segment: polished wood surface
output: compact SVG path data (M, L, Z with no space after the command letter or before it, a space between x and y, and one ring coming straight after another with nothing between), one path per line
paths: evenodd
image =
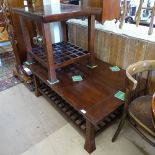
M11 8L16 7L23 7L24 5L23 6L23 1L19 0L8 0L8 2L7 0L10 14L11 21L13 28L14 35L13 37L14 43L13 41L14 45L13 46L16 59L17 70L19 71L19 69L24 61L26 60L26 48L24 44L23 46L23 40L22 31L20 25L20 21L17 15L16 15L11 12L10 11Z
M108 20L119 19L120 17L120 0L82 0L82 6L87 7L94 7L102 9L102 11L100 15L98 17L97 15L97 20L101 22L105 22L103 21Z
M122 105L123 103L120 99L115 99L114 94L119 90L120 90L124 91L125 87L125 73L122 69L120 72L113 72L109 69L110 65L97 60L97 63L98 67L93 69L88 69L90 68L86 67L86 63L74 65L63 69L59 69L61 70L57 72L57 77L60 82L52 86L52 88L57 94L61 96L79 112L87 118L91 123L95 125L100 122L103 118L110 114L114 109L116 109ZM47 76L47 71L36 63L29 66L28 66L36 76L37 76L48 85L50 84L47 81L48 77ZM83 77L83 81L79 82L74 82L72 81L72 77L75 73L75 75L79 74ZM82 109L86 111L86 114L81 113Z
M102 16L102 20L108 20L119 19L120 17L120 0L110 0L106 1L108 0L103 0L103 7Z
M64 97L59 96L51 87L46 84L41 80L35 75L34 76L36 82L34 83L37 85L36 94L38 96L42 95L65 117L70 120L73 124L85 134L85 143L84 148L90 153L94 151L96 147L95 146L95 137L109 126L118 119L119 116L120 118L121 111L121 107L115 110L107 116L102 119L98 124L94 125L87 119L79 112L71 106L71 104L64 100ZM33 68L31 64L31 67L29 65L30 69L32 67ZM72 72L74 71L72 68Z
M63 4L59 3L61 4L54 4L52 5L58 9L56 11L54 8L53 10L51 5L44 5L43 8L36 8L35 10L31 9L27 10L24 8L14 8L13 11L14 12L21 15L26 16L28 16L30 18L44 22L51 22L65 20L72 18L74 18L82 16L89 16L93 14L96 15L101 13L101 9L91 8L83 8L75 5L67 4Z
M95 24L95 15L100 13L100 9L82 8L78 6L59 4L60 10L55 12L53 10L50 5L44 6L43 10L41 9L33 8L28 10L18 9L19 8L12 9L14 13L17 13L20 17L21 26L28 55L26 65L32 72L34 76L35 88L35 93L37 97L42 94L47 97L51 92L49 89L50 88L61 97L69 104L69 109L73 109L81 115L86 122L86 127L82 125L82 128L86 128L86 139L85 148L90 154L95 148L95 137L96 127L100 122L104 126L102 121L116 110L117 110L122 106L123 102L119 100L115 100L114 94L119 90L124 90L124 70L117 73L114 73L109 69L110 65L103 63L99 59L96 63L94 54ZM89 43L87 47L88 51L78 46L68 42L67 26L65 22L66 19L76 17L80 17L82 16L88 16L88 29L87 38ZM43 45L41 46L34 45L31 40L29 29L27 27L27 21L30 19L40 24L42 32L43 38ZM54 21L62 21L61 24L64 36L64 41L62 42L52 44L50 29L50 22ZM83 81L79 82L72 82L72 76L79 74L83 77ZM73 110L65 112L69 115L73 113ZM83 60L85 64L78 63L76 62L80 62ZM40 86L43 82L47 86ZM107 103L109 104L108 108L105 108ZM93 110L95 106L95 114ZM105 124L110 124L109 122Z
M87 67L87 62L88 61L70 65L62 69L62 68L57 69L57 77L60 82L51 86L47 81L48 77L47 73L47 69L37 63L32 64L27 66L40 81L41 82L35 82L36 86L36 95L38 96L39 92L45 96L53 99L54 102L57 102L57 99L50 94L50 89L60 96L64 100L70 105L61 109L65 111L69 115L73 114L73 108L77 112L83 117L80 122L83 122L83 120L86 120L86 126L82 126L81 128L86 129L86 135L85 144L84 148L90 153L95 150L95 133L98 126L106 127L111 124L112 121L116 116L112 114L117 110L120 109L124 102L114 97L114 94L120 90L125 91L125 71L123 70L116 72L112 72L109 67L112 66L97 59L96 63L98 67L91 69ZM84 81L77 82L73 82L72 77L72 76L76 75L81 75ZM40 91L40 87L43 87L38 83L43 83L47 85ZM65 106L62 103L61 107Z
M15 53L16 63L16 67L14 71L14 74L20 78L23 82L23 79L19 77L21 77L23 76L22 73L21 69L24 61L25 62L27 58L27 50L25 44L22 43L24 43L24 39L21 26L20 25L20 20L18 16L18 15L15 14L10 10L15 7L17 8L20 7L24 7L24 1L20 0L8 0L4 2L7 2L8 9L7 10L9 14L9 19L7 19L9 22L9 31L8 29L10 36L9 34L12 43L13 49L14 55ZM33 27L34 29L32 22L30 21L27 22L29 33L30 31L30 36L32 37L35 32L34 33ZM37 7L42 5L42 0L35 0L35 4ZM29 2L27 7L30 7L29 4L30 6ZM32 1L27 1L30 2Z
M125 79L125 72L122 70L118 72L113 72L109 69L110 65L102 62L98 60L95 61L94 51L95 29L94 31L95 23L95 15L101 14L101 9L89 8L83 8L78 6L66 5L62 4L57 6L59 6L60 12L54 12L50 5L40 8L32 8L27 10L18 8L12 9L12 13L17 13L20 17L21 27L25 38L23 44L26 45L27 59L30 64L26 66L31 70L34 75L35 88L35 92L36 96L40 96L42 94L50 99L49 94L52 95L53 91L69 104L65 107L69 109L66 110L67 115L71 115L74 111L79 113L82 117L83 120L86 120L86 128L84 125L81 127L86 129L86 137L85 148L90 154L95 148L95 135L96 129L99 125L104 126L103 119L110 117L113 112L118 109L123 105L123 101L115 98L114 95L118 90L124 91L125 87L124 83ZM50 33L50 22L58 21L62 21L63 33L67 35L67 29L64 21L70 18L76 17L80 17L83 16L88 16L88 32L86 36L83 37L88 39L88 43L87 47L88 51L69 42L67 36L64 37L64 41L56 44L52 44ZM43 35L44 42L43 47L39 46L37 47L33 45L31 36L33 33L27 26L31 20L35 23L37 20L37 24L41 24L41 31ZM84 81L78 82L72 82L72 75L81 75ZM75 63L81 61L83 57L86 58L84 63ZM59 102L55 97L51 97L55 103ZM109 118L106 124L110 124L112 119ZM33 27L33 24L29 24ZM89 67L86 66L89 64ZM59 83L55 83L59 81Z
M21 26L24 38L25 45L27 49L28 54L28 61L34 59L45 67L48 68L48 79L51 84L58 82L55 71L56 67L57 68L63 67L73 63L77 62L81 59L85 58L89 58L88 63L89 67L97 67L95 63L94 49L95 27L95 16L98 11L96 12L96 9L84 9L78 6L73 5L61 4L60 4L56 6L60 8L60 9L56 10L56 11L51 8L53 6L49 5L45 5L43 9L34 8L28 10L15 8L14 7L13 12L19 14L20 18ZM79 16L78 17L84 16L88 16L88 35L87 33L89 45L88 46L88 51L87 51L68 42L67 26L65 20L69 18L75 17ZM42 36L43 43L42 47L38 46L39 47L32 48L34 45L31 40L32 40L30 34L27 24L27 23L30 19L34 21L33 22L41 25L41 30L43 37ZM51 35L50 30L51 28L49 23L54 21L61 21L63 36L64 42L61 42L54 45L52 45ZM55 4L53 4L54 6L55 8Z

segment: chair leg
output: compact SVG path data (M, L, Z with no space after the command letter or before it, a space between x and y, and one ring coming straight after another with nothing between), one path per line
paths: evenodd
M118 127L112 139L112 142L114 142L118 136L120 132L124 125L127 115L127 109L128 105L126 103L123 110L123 115L120 122Z
M116 131L112 139L112 143L113 141L114 143L117 138L120 132L124 125L125 121L125 119L127 118L123 117L122 118Z

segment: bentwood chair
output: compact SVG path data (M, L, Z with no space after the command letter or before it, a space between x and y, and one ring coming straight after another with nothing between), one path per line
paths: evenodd
M151 81L153 77L153 69L155 72L155 60L144 60L146 61L141 61L131 65L127 68L126 73L126 97L124 106L123 115L117 130L112 139L113 143L116 139L122 128L124 124L126 119L128 120L131 125L145 140L153 146L155 146L155 128L153 124L153 122L155 119L155 109L154 110L152 109L151 111L152 106L154 109L155 105L155 95L150 94L150 91Z

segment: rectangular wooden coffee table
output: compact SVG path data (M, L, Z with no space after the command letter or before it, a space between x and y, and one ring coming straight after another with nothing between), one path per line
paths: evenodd
M125 89L125 71L121 70L117 72L113 72L108 68L112 66L99 60L97 60L98 67L91 69L86 66L86 63L77 63L61 69L59 68L57 71L57 75L59 83L55 84L51 86L47 81L47 70L41 66L37 63L26 66L33 72L35 81L36 88L35 92L37 96L41 95L41 94L45 96L50 101L54 102L54 105L60 108L65 114L71 118L76 125L83 129L86 135L84 148L90 153L95 150L95 135L108 126L117 119L120 114L119 108L120 109L124 102L114 97L114 96L119 90L124 91ZM72 79L72 76L78 76L80 75L83 80L75 83Z

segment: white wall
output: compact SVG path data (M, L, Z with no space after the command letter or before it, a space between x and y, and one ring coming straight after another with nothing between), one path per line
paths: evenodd
M54 22L56 23L51 23L51 31L52 41L53 43L60 42L62 39L61 40L62 36L60 29L60 23L58 22ZM51 10L52 8L53 12L57 11L57 13L60 9L60 0L43 0L44 5L51 5Z

